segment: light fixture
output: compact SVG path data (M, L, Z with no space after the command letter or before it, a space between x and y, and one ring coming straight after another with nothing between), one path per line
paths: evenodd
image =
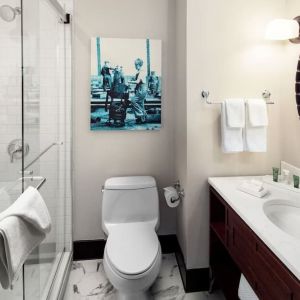
M293 43L300 43L300 15L292 20L286 19L276 19L270 22L267 26L265 35L266 39L275 40L289 40ZM296 73L295 94L296 92L296 103L299 117L300 119L300 56L299 58Z
M294 20L288 19L276 19L271 21L267 26L265 34L265 38L271 40L289 40L292 42L296 43L300 43L300 39L299 35L300 29L300 17L296 17Z

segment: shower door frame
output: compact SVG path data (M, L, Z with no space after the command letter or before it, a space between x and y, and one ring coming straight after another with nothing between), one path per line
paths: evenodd
M40 296L42 300L62 300L64 295L64 291L67 283L68 275L70 272L72 261L73 251L72 247L70 252L66 252L65 247L59 258L53 264L57 266L50 274L46 285ZM25 67L24 56L24 18L23 13L20 14L21 22L20 28L21 40L21 121L22 125L21 127L22 149L25 149L25 132L24 128L25 116L25 75L24 71ZM44 0L50 3L60 18L62 24L71 24L71 15L65 12L65 10L57 0ZM40 153L34 160L29 163L25 164L24 154L22 158L21 162L22 192L25 188L25 180L26 169L33 164L53 146L59 143L53 143L52 145ZM23 288L22 295L23 300L27 300L26 295L25 264L23 264L22 271L22 284ZM25 0L20 0L21 13L23 12ZM43 182L46 181L46 177Z

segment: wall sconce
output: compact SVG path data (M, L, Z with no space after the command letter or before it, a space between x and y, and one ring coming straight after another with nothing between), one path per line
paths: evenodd
M299 23L297 19L299 18L299 22L300 21L300 17L299 17L294 19L295 20L283 19L276 19L272 21L268 24L266 29L265 38L271 40L291 40L291 41L296 43L296 42L300 43L299 30Z
M267 26L265 35L266 39L275 40L288 40L293 43L300 43L300 15L293 20L285 19L276 19L270 22ZM299 117L300 119L300 57L299 57L297 69L296 74L296 81L295 86L296 100L297 108Z

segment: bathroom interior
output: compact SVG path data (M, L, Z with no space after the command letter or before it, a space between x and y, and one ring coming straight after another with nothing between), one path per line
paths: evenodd
M300 2L296 0L231 0L227 1L215 0L0 0L0 300L76 299L141 300L145 299L172 300L236 300L300 300L300 155ZM147 90L141 107L138 88L124 92L129 97L113 98L111 81L118 67L108 67L106 74L102 73L109 55L124 61L125 74L128 59L136 77L132 84L125 75L120 86L136 85ZM161 63L158 84L150 84L150 76L157 61ZM116 118L115 106L125 104L125 117L111 123L110 118ZM147 65L136 55L138 40L143 42ZM161 111L161 118L148 127L146 120ZM161 46L159 55L147 56L150 47L153 55L156 44ZM116 46L126 39L124 47L105 48L109 41ZM147 68L145 79L140 79L143 67ZM98 74L91 80L91 69Z

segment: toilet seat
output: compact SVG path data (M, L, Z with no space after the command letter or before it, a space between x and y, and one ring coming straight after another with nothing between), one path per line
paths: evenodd
M157 235L153 227L149 224L141 222L136 223L125 223L116 225L111 228L107 241L105 249L107 259L112 268L122 277L127 278L138 278L144 275L153 265L155 263L160 252L160 246Z

